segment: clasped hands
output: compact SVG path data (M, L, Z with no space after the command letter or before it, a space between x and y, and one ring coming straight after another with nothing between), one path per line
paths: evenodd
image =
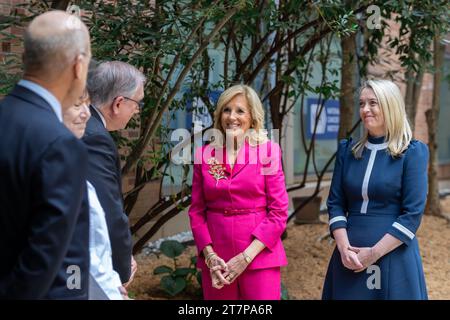
M369 266L375 263L381 256L371 247L354 247L349 245L345 247L340 249L339 250L340 254L343 265L347 268L356 272L360 272L364 270Z
M243 253L238 254L226 262L215 253L209 253L205 259L206 263L209 268L211 276L212 282L212 286L217 289L221 289L225 285L229 285L247 268L248 264L246 260Z

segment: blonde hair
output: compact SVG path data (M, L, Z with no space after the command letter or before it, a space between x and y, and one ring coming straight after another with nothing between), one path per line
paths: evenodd
M393 157L399 157L407 149L412 138L412 132L407 117L403 97L397 85L391 81L387 80L367 80L360 89L360 95L363 89L369 88L372 89L376 97L385 121L385 139L387 143L387 152ZM368 141L368 130L365 128L363 136L355 145L352 149L355 158L359 159L361 158L365 143Z
M268 140L266 131L264 127L264 115L265 115L262 103L256 92L250 86L239 84L226 89L220 96L218 100L216 109L214 112L214 128L220 130L224 137L226 133L221 124L221 116L224 108L236 95L243 95L246 99L248 104L252 122L250 133L248 134L249 143L254 146L265 142ZM219 141L215 140L213 144L218 145L223 145L223 141Z

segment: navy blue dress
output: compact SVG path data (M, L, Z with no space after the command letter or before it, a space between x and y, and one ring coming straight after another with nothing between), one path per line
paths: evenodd
M427 180L428 146L414 139L401 157L394 158L389 155L384 137L378 138L369 137L360 160L354 157L351 150L354 143L346 140L340 141L328 201L329 223L331 232L338 228L346 228L350 244L357 247L370 247L376 244L387 232L404 243L384 256L364 271L357 273L344 267L336 247L329 263L321 299L427 299L427 292L418 243L415 234L420 224L427 197Z

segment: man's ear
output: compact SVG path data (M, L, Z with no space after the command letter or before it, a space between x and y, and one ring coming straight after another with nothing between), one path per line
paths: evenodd
M113 100L112 107L113 114L116 115L119 113L120 107L120 103L124 101L124 98L122 96L118 96Z
M78 55L75 59L74 70L74 75L76 79L81 79L83 74L83 68L85 68L85 66L83 64L83 57L82 55Z

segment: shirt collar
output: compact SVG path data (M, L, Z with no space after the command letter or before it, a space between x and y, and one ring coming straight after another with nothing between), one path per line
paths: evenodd
M375 144L368 141L365 144L366 147L371 150L382 150L387 148L388 144L387 142L383 143Z
M387 148L388 144L389 143L385 141L385 136L377 137L375 137L368 135L368 140L365 145L368 149L373 150L382 150Z
M98 108L92 104L91 105L98 114L105 128L106 128L106 121L104 117Z
M370 135L368 135L368 139L369 143L376 144L381 144L386 142L385 140L385 136L375 137L374 137Z
M28 89L36 94L45 100L51 107L55 113L58 118L60 122L63 122L61 105L60 103L52 93L40 85L34 82L27 80L23 79L18 82L18 86L19 85Z

